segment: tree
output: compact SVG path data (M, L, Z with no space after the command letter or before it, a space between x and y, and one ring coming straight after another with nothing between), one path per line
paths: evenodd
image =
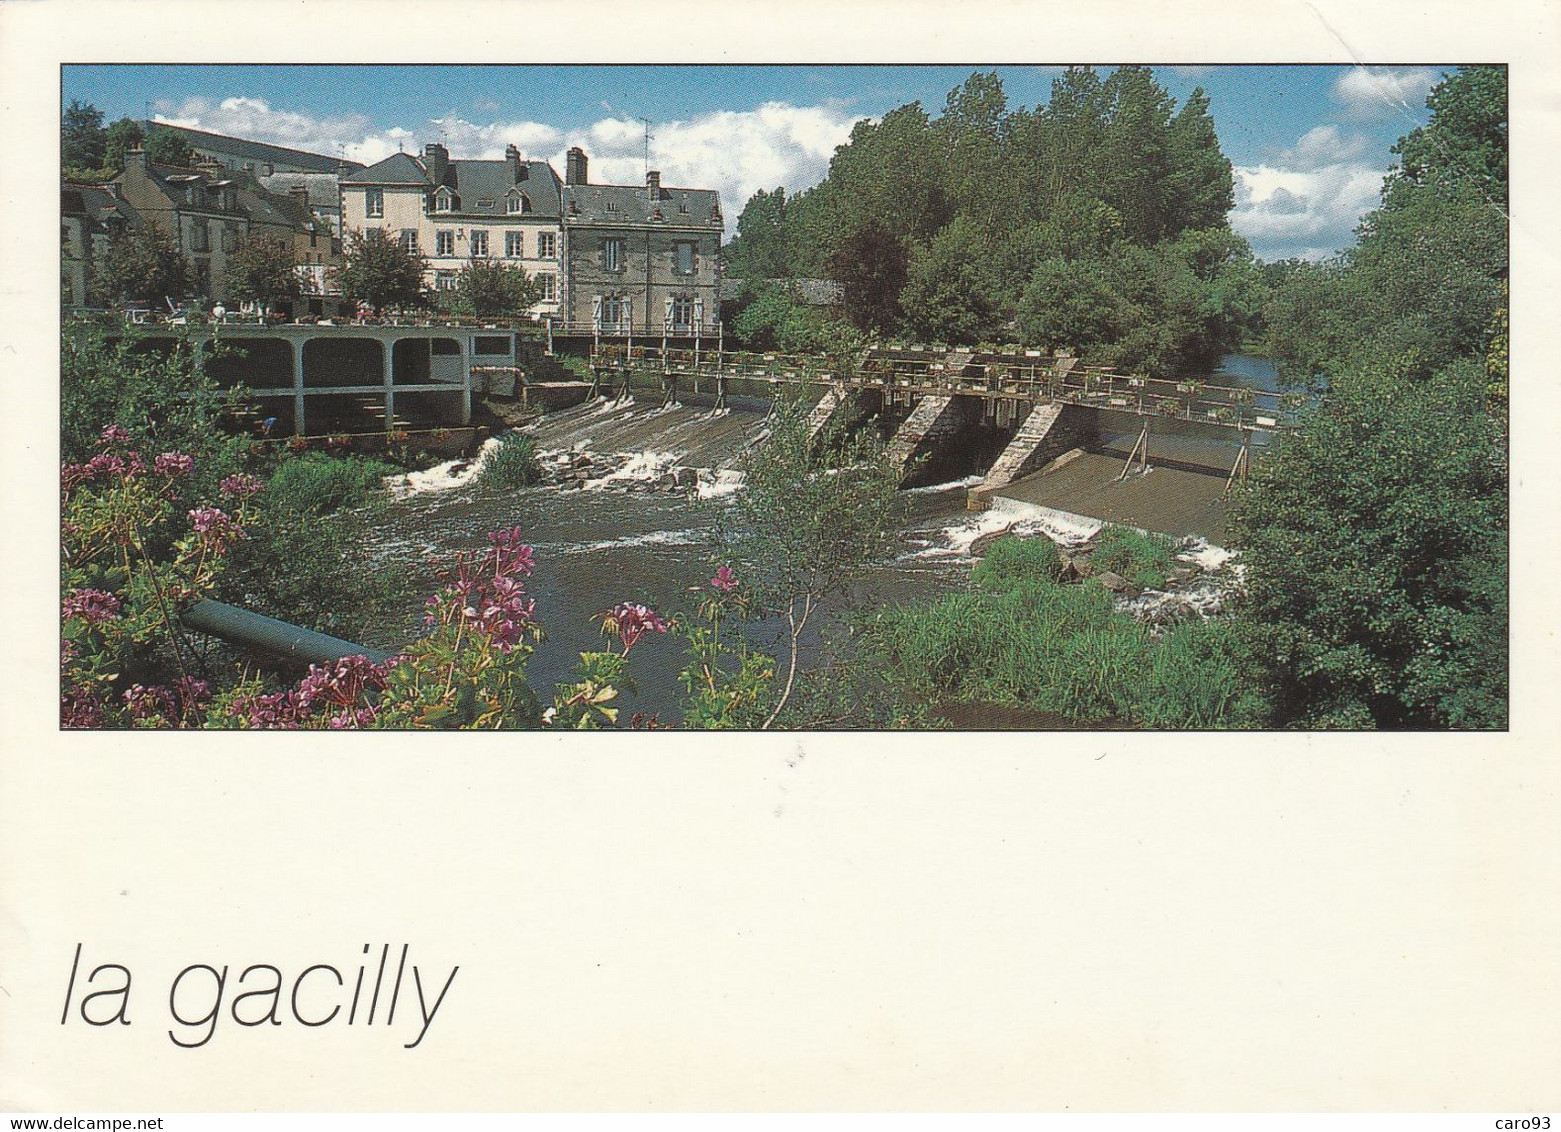
M193 276L190 266L171 235L155 224L148 223L138 232L117 234L111 239L105 257L93 265L93 291L107 299L119 302L180 299L189 293Z
M236 298L257 301L264 310L273 302L295 297L300 291L300 282L296 268L296 258L292 242L279 236L258 235L251 238L227 257L226 276L228 293Z
M897 324L900 315L899 296L908 276L908 256L904 242L880 228L871 225L841 241L827 263L828 276L842 286L844 311L854 326L867 331L888 332Z
M192 166L196 160L196 154L183 135L177 131L163 126L153 126L145 136L144 145L147 161L159 165L182 167Z
M724 250L725 270L730 277L748 280L761 280L785 277L792 275L785 244L786 194L782 186L771 192L759 189L749 200L738 219L736 236Z
M457 275L453 304L455 311L464 316L478 319L519 318L542 298L540 288L521 268L485 259L472 259Z
M61 168L95 170L104 164L106 136L103 124L104 114L91 104L73 99L62 115L61 134Z
M1279 437L1266 457L1256 463L1232 518L1248 574L1243 612L1257 634L1275 723L1281 726L1408 728L1505 726L1507 717L1506 472L1497 425L1484 411L1484 368L1470 361L1428 380L1410 382L1393 368L1348 374L1298 433Z
M886 459L882 442L867 432L848 439L833 434L820 439L810 437L809 406L797 400L777 402L767 419L768 436L740 461L745 483L729 511L723 513L720 533L725 559L751 589L762 609L785 620L787 657L784 688L762 727L769 728L784 709L795 683L803 634L824 601L850 583L863 568L885 559L894 548L889 534L895 517L899 471Z
M125 153L129 150L141 145L145 139L145 134L139 123L125 116L107 128L104 168L117 174L123 171L125 162Z
M1234 202L1234 183L1232 166L1221 150L1213 120L1209 112L1209 100L1201 88L1196 88L1170 123L1167 141L1170 170L1170 210L1176 230L1209 229L1224 225Z
M423 301L422 281L425 269L424 257L407 249L398 241L384 238L379 232L366 237L360 233L350 233L348 245L343 254L343 263L336 271L336 282L344 298L350 302L367 304L377 315L387 306L415 306Z
M1398 142L1392 151L1400 157L1400 168L1391 176L1384 200L1391 203L1400 188L1436 184L1462 184L1472 186L1495 205L1504 209L1507 201L1508 136L1507 74L1505 66L1474 66L1443 78L1428 96L1427 105L1433 116L1426 126L1416 128Z

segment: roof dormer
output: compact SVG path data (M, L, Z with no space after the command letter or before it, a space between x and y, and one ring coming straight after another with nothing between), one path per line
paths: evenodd
M433 206L432 211L436 213L452 213L458 209L459 202L455 193L446 186L441 186L433 193Z
M528 213L532 211L532 206L529 197L518 189L511 189L506 196L506 212L510 214Z

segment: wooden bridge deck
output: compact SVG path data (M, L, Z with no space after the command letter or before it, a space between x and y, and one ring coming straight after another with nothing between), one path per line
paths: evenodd
M682 379L709 380L720 389L730 380L797 386L835 386L847 391L876 390L890 397L961 396L987 399L1061 403L1149 418L1170 419L1247 432L1267 432L1293 428L1303 400L1295 395L1187 380L1182 381L1117 373L1105 367L1078 364L1077 359L1030 351L1024 353L874 349L849 360L816 356L604 344L591 352L590 362L599 382L626 384L628 378L659 379L670 388Z

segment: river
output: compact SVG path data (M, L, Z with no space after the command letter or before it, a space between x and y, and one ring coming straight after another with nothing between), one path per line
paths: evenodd
M446 466L414 477L376 534L371 550L380 561L406 570L425 594L438 588L438 573L459 551L483 548L490 530L518 526L537 552L531 588L546 635L527 671L541 694L568 677L580 652L603 645L596 616L620 601L638 601L666 614L693 609L714 568L712 525L735 489L730 467L763 428L764 402L735 399L727 411L692 403L662 409L656 400L613 405L600 402L549 414L531 432L545 459L560 461L585 451L623 465L573 490L551 485L502 492L479 486L468 467ZM1043 502L999 497L989 512L964 510L969 478L902 493L906 507L895 558L871 571L851 598L857 604L930 598L966 582L972 561L968 550L979 535L1018 522L1059 535L1088 533L1091 528L1047 518L1042 506L1073 510L1066 495ZM675 722L681 691L675 676L683 661L682 642L670 635L646 637L634 650L632 668L639 690L622 701L625 713L642 712ZM699 493L646 490L676 465L706 469ZM1271 365L1233 355L1220 370L1222 380L1273 381ZM758 645L772 644L777 627L758 626ZM1118 470L1122 457L1092 452ZM1223 484L1220 476L1200 475L1197 480ZM411 609L403 632L416 631Z

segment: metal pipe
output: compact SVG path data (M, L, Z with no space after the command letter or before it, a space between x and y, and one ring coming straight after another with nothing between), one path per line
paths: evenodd
M363 655L375 663L381 663L396 653L371 648L322 634L235 606L205 598L186 611L181 619L188 628L266 653L279 659L298 663L327 664L348 656Z

